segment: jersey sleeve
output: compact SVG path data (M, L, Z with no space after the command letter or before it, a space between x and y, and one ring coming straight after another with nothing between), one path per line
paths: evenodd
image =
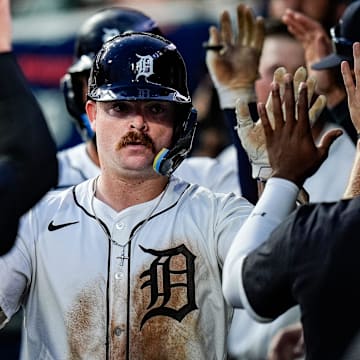
M288 285L291 283L291 267L290 263L291 253L291 247L287 246L289 243L286 238L286 225L280 225L281 231L277 229L264 244L247 255L243 260L241 268L241 288L242 300L244 307L250 315L256 320L262 322L270 321L275 319L287 310L296 305L296 301L293 296L291 286Z
M298 188L292 183L286 180L278 178L270 178L267 183L263 193L250 215L239 229L225 258L223 273L223 293L228 303L235 307L244 307L247 300L242 291L242 269L244 257L250 252L266 241L275 227L281 223L285 218L295 207L295 202L298 192ZM278 201L281 197L281 202Z
M344 269L351 260L351 252L358 253L349 246L354 233L358 234L358 210L359 198L351 200L344 200L333 203L311 203L300 207L277 226L264 243L244 257L241 266L241 273L240 290L244 306L252 316L258 320L267 319L274 319L296 304L300 304L303 313L320 306L322 311L324 307L317 301L321 299L332 306L337 306L333 293L345 293L345 291L336 291L337 287L342 288L344 280L341 273L345 273ZM346 254L340 255L342 248L346 250ZM333 299L334 303L328 301L329 298ZM342 259L347 259L345 265ZM314 312L319 313L319 308Z
M23 216L20 222L18 235L15 243L11 250L4 255L0 257L0 328L4 326L19 309L25 297L30 284L33 270L33 265L34 243L30 235L33 233L33 226L31 223L32 211Z
M57 179L57 171L56 146L40 108L36 100L30 90L13 53L0 53L0 77L1 81L0 92L0 207L0 225L2 232L0 243L0 255L9 251L15 239L14 235L17 229L17 222L20 216L30 209L52 187L56 185Z

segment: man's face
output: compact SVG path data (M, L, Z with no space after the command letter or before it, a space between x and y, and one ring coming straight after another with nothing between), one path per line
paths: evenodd
M289 73L294 74L297 68L305 64L304 53L302 46L298 41L287 36L280 35L268 36L265 40L259 66L260 79L256 81L255 85L257 97L259 102L266 102L270 91L270 85L273 79L273 74L276 69L281 66L285 67Z
M96 132L97 145L101 167L103 171L113 171L118 172L126 176L147 176L155 174L152 165L155 156L163 147L167 148L171 146L174 125L175 113L175 105L169 102L161 101L124 101L100 102L88 101L86 107L87 112L92 125L92 129Z

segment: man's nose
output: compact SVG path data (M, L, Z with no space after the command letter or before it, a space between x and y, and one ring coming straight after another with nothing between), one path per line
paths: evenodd
M140 131L145 131L147 128L147 123L143 114L141 113L137 113L133 118L130 124L130 127L134 129L136 129Z

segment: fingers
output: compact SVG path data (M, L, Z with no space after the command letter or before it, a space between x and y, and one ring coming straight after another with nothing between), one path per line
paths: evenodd
M250 8L246 6L244 13L245 20L244 25L245 25L243 39L243 43L241 43L245 46L247 46L251 45L251 44L255 30L255 20L252 12Z
M335 140L340 136L342 135L343 131L340 129L333 129L326 132L321 139L318 147L318 151L322 154L323 157L327 157L328 152L330 147Z
M238 33L238 37L237 41L240 45L249 47L253 47L261 52L263 45L265 34L265 30L264 19L260 16L255 18L251 8L243 4L239 4L237 8Z
M307 87L308 99L308 103L310 106L314 93L315 93L316 83L316 78L312 76L310 76L306 81Z
M238 127L242 127L241 128L249 126L253 126L254 123L251 117L248 105L248 103L242 99L238 99L236 102L236 114Z
M233 43L233 35L230 15L228 11L224 11L221 16L220 19L220 29L221 37L223 41L226 46L231 46Z
M341 69L343 80L349 101L351 102L354 96L355 90L355 85L352 77L349 63L347 61L343 61L341 64ZM356 76L356 70L355 72L355 78Z
M284 88L284 77L286 73L286 71L285 67L279 67L274 71L273 78L273 82L279 84L280 88ZM273 110L272 101L272 94L270 91L266 104L266 109L271 112ZM280 91L281 96L283 92L283 90L282 89Z
M281 20L288 26L288 30L297 38L301 40L311 32L319 31L323 31L321 24L307 16L299 12L289 9L287 9Z
M348 104L352 122L358 133L360 133L360 86L359 88L360 80L360 42L353 43L354 73L352 74L351 68L348 62L342 62L341 67L342 75L346 91L348 98Z
M360 44L359 42L355 42L353 45L353 49L354 65L354 69L356 84L360 84Z
M278 83L274 82L273 81L272 86L271 97L273 109L274 123L274 127L275 129L280 128L282 127L284 122L282 108L282 103L280 93L280 88Z
M243 39L245 31L245 18L244 14L246 6L243 4L239 4L237 8L237 13L238 31L238 37L237 41L241 46L243 43Z
M257 108L258 112L263 128L266 139L269 139L271 136L273 132L273 131L266 109L265 105L262 103L258 103Z
M260 52L261 52L263 47L265 36L265 26L264 19L261 17L257 17L256 19L255 30L253 38L252 46L258 50Z
M309 120L308 105L307 84L303 82L302 82L299 87L299 95L297 105L297 111L298 117L297 124L299 131L299 135L301 136L302 135L311 133L311 128Z
M310 126L313 126L316 121L322 112L326 105L327 101L325 96L323 95L319 95L321 96L318 96L314 103L309 110L309 116Z
M221 41L220 36L218 29L214 26L210 26L209 30L209 34L208 45L211 46L216 46L221 45Z
M285 115L286 123L288 128L290 128L294 126L296 121L295 114L295 96L294 85L295 81L293 81L291 74L286 74L284 78L285 78L285 90L284 97Z
M209 37L208 42L206 46L206 48L212 48L214 49L222 46L221 40L220 38L220 34L218 30L215 26L210 26L209 31ZM215 61L219 56L219 51L206 51L206 63L209 67L211 63Z
M294 83L295 99L299 98L298 97L299 91L299 87L301 83L306 81L307 73L305 67L301 66L295 71L294 78Z

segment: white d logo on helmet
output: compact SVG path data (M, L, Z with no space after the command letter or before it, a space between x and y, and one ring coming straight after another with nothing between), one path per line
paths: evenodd
M153 68L153 63L154 59L151 55L141 56L137 54L136 55L139 59L136 63L131 65L132 70L136 75L135 81L137 81L140 76L144 76L145 80L154 73Z

